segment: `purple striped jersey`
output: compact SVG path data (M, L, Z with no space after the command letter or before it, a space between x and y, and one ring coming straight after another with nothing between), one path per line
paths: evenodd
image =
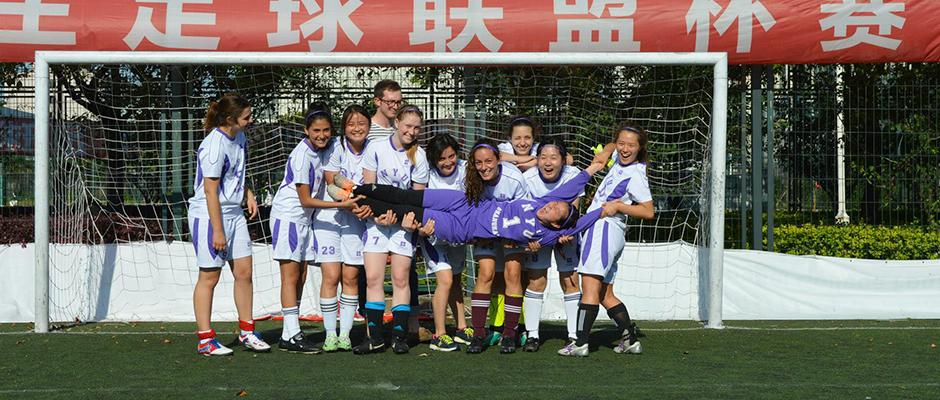
M357 184L363 184L361 161L365 153L365 146L361 153L356 153L346 141L338 137L333 139L324 151L323 162L323 170L338 173L348 178ZM334 208L318 209L315 216L315 221L330 224L337 226L341 226L341 210ZM325 201L333 201L333 199L323 190L319 198ZM367 138L364 146L368 145L369 141Z
M209 217L204 188L204 178L219 178L219 198L223 217L227 217L243 215L241 203L244 198L244 190L246 150L247 140L243 132L239 132L233 138L227 135L216 127L206 135L197 150L197 169L194 184L194 196L189 199L189 214L198 217Z
M467 162L464 160L458 160L454 171L449 176L442 176L436 168L430 168L428 188L431 189L448 189L461 191L465 191L466 166Z
M484 183L483 199L502 201L508 201L526 198L527 192L523 175L521 171L513 164L506 162L501 162L499 176L495 178L495 182L488 183Z
M429 171L425 151L418 146L414 163L408 158L406 149L394 147L392 135L386 139L371 142L366 146L365 153L361 162L362 169L375 172L376 176L376 183L390 185L404 189L412 189L412 183L427 184Z
M646 164L637 162L625 165L619 163L618 160L610 169L598 187L588 211L600 209L605 202L619 199L628 204L636 204L651 201L652 197L646 173ZM604 218L609 222L622 229L626 229L626 216L622 214Z
M315 209L302 207L299 198L297 185L303 184L308 185L309 195L315 198L323 191L323 161L324 150L317 151L311 144L309 140L303 139L291 152L285 167L285 174L279 186L273 202L270 217L305 225L309 225Z

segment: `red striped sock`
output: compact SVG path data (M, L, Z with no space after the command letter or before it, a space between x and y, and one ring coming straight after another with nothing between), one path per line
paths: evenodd
M249 321L239 320L239 326L240 330L248 332L250 332L254 331L255 324L253 320Z
M482 293L472 293L471 298L471 319L475 337L485 338L485 325L487 320L489 305L490 307L490 295Z
M504 309L505 311L503 336L510 338L516 338L516 331L522 310L523 297L520 295L506 295Z
M199 339L202 340L211 339L215 338L216 334L216 333L214 329L210 329L206 331L198 331L196 332Z

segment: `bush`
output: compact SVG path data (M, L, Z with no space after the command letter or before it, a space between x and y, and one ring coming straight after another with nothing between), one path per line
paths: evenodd
M883 227L864 225L834 226L818 226L806 224L801 226L787 225L776 227L774 242L776 252L799 255L816 255L849 258L890 260L911 260L940 259L940 232L921 227L907 226Z

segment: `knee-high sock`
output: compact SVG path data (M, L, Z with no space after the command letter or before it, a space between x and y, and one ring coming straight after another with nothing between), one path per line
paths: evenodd
M404 339L407 335L408 329L408 321L411 309L409 304L399 304L392 307L393 319L393 334L398 340Z
M569 339L577 339L577 322L579 305L582 293L578 292L568 294L564 295L564 305L566 314L567 328L567 334Z
M627 309L623 303L618 304L618 305L607 310L608 316L615 322L622 337L635 336L629 314Z
M282 334L281 338L284 340L288 340L301 331L299 323L299 312L298 307L294 307L282 308L283 322Z
M355 315L358 305L358 296L352 295L346 295L342 294L340 297L340 319L339 330L340 336L348 336L353 325Z
M490 307L488 310L488 322L491 327L500 327L504 326L505 312L505 295L501 293L497 294L491 294L491 300Z
M482 338L485 337L485 326L487 318L487 314L490 306L490 294L473 293L471 296L471 321L474 332L474 336Z
M338 306L337 297L333 297L331 298L320 298L320 305L323 318L323 324L327 336L335 336L337 324Z
M516 329L518 325L519 318L522 312L523 297L519 295L505 295L505 317L503 335L511 339L516 337Z
M595 320L597 316L599 308L598 304L586 304L582 303L579 305L578 316L578 329L576 345L581 346L588 343L589 336Z
M525 318L525 324L526 330L530 339L538 339L542 305L544 300L544 292L539 292L527 289L525 293L523 304L523 311Z
M366 309L369 333L371 338L372 343L378 344L384 342L384 323L383 321L385 304L383 300L376 302L366 302Z

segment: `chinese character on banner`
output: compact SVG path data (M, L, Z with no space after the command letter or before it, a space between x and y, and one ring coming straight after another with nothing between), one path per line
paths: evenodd
M634 22L631 17L636 11L636 0L589 0L576 0L571 5L569 0L554 0L554 14L559 15L578 15L583 17L578 19L559 19L557 23L557 40L550 43L549 51L640 51L640 43L633 40ZM610 17L602 18L606 9Z
M867 3L858 3L854 0L842 0L842 3L821 4L820 9L823 13L834 14L824 18L819 21L822 31L834 29L834 36L841 39L821 42L822 48L825 52L847 49L864 43L892 50L896 50L902 41L883 36L890 35L893 28L902 28L906 19L894 14L905 11L905 4L897 2L893 3L885 3L881 0L871 0ZM847 32L849 26L854 27L854 32L850 37ZM878 30L878 35L871 33L870 29L877 26Z
M269 11L277 13L277 32L267 34L268 47L274 47L295 44L321 30L322 38L315 40L308 40L309 51L320 52L327 52L335 49L338 37L340 31L355 44L359 43L363 33L351 20L351 14L362 5L362 0L349 0L344 3L339 0L321 0L322 6L315 0L271 0L269 4ZM313 17L301 24L299 30L292 29L291 23L293 14L300 12L301 3L307 15Z
M0 2L0 16L20 16L22 20L22 30L0 30L0 43L57 45L76 45L76 32L41 31L39 25L40 17L59 16L69 16L69 4L42 4L42 0L25 0L21 2L10 2L6 1Z
M775 25L776 21L773 16L759 0L731 0L724 10L713 0L693 0L692 4L686 15L686 21L687 33L691 33L694 29L696 33L696 40L695 51L701 52L708 51L709 30L712 25L711 16L719 16L714 22L714 26L719 35L723 35L733 23L737 22L738 33L736 51L740 53L750 52L752 40L754 18L766 33Z
M503 9L499 7L483 7L483 0L468 0L466 8L454 7L448 9L446 0L414 0L413 30L409 34L409 43L413 45L433 43L435 52L443 52L448 49L453 52L459 52L468 46L474 37L478 38L485 48L492 52L497 52L501 47L503 42L495 37L488 29L486 25L486 20L498 20L503 18ZM452 28L447 25L447 15L449 9L451 19L467 21L463 28L454 38Z
M182 36L182 25L215 25L215 13L183 12L183 6L187 4L212 4L212 0L134 0L138 3L153 3L166 4L165 32L160 32L154 25L152 20L154 9L150 7L138 6L138 12L131 30L123 40L132 51L139 46L144 38L160 47L170 49L216 50L220 39L218 37Z

